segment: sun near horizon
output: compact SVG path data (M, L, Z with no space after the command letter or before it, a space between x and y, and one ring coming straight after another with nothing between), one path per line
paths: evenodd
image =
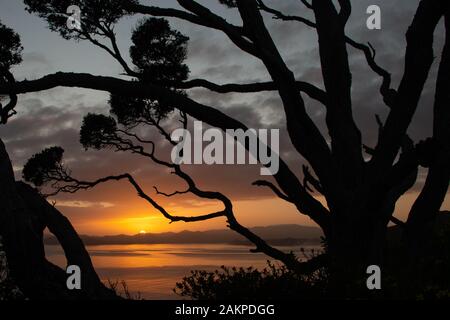
M172 224L157 211L144 202L137 198L131 193L129 198L119 201L108 206L78 207L78 208L61 206L58 208L65 214L69 214L76 229L80 234L99 236L123 234L131 235L138 234L156 233L190 231L201 231L223 229L227 228L226 218L222 218L192 223L177 222ZM306 226L317 226L311 219L298 213L293 205L271 197L263 199L239 200L234 202L236 215L240 222L248 227L255 227L286 224L294 224ZM221 207L214 204L198 204L194 203L189 207L185 202L184 206L179 206L174 202L163 203L172 214L186 216L214 212ZM407 194L397 203L395 216L404 221L414 200L418 193L412 192ZM440 210L450 210L450 200L448 196ZM318 197L319 202L324 200Z

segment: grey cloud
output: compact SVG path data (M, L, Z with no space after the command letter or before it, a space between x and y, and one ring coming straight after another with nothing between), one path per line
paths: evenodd
M34 153L49 145L62 145L66 150L66 158L76 175L88 179L130 171L135 173L146 188L151 192L153 185L158 185L162 190L170 192L184 187L183 183L158 166L136 156L105 151L84 151L78 141L78 132L82 116L88 112L108 113L106 102L108 94L78 89L55 89L47 92L21 96L18 108L19 115L5 127L0 127L0 136L5 141L16 166L20 166ZM377 62L392 72L395 87L399 83L403 70L406 31L419 1L401 0L353 0L353 14L346 31L357 41L366 42L370 41L377 51ZM188 63L192 71L192 77L203 77L219 83L234 82L239 83L271 80L262 64L237 48L223 34L177 21L173 24L191 37ZM213 106L253 128L281 128L281 154L293 170L300 175L301 165L304 161L292 147L285 126L285 120L279 96L273 92L258 94L217 94L201 89L189 90L190 97L205 104ZM102 54L93 55L87 44L77 45L62 44L53 37L32 40L26 35L25 47L34 48L24 56L27 65L18 73L29 78L44 74L49 63L53 69L64 63L64 70L77 71L86 70L95 74L113 73L120 69ZM305 80L323 88L317 42L317 37L314 30L296 22L284 23L265 15L268 27L288 65L299 80ZM368 67L361 52L349 48L350 61L353 74L353 103L356 121L363 133L364 142L369 145L376 144L377 130L374 115L379 114L384 118L388 111L379 94L380 79ZM272 196L269 192L252 187L249 183L259 178L258 167L253 166L221 167L192 166L186 169L201 182L201 187L213 190L217 189L237 199ZM411 136L417 141L428 136L431 131L431 113L434 91L434 81L428 81L421 103L410 129ZM98 201L109 202L108 194L113 194L115 201L126 200L125 196L116 193L117 184L102 187L101 191L85 192L77 195L77 200L94 202ZM328 138L323 106L305 96L307 110L326 138ZM382 10L382 31L370 31L365 26L367 5L378 4ZM311 18L311 12L303 8L299 0L280 1L271 0L266 3L291 14L300 14ZM236 23L236 13L232 10L221 9L220 15ZM170 146L160 144L157 152L167 158ZM129 32L121 32L119 41L123 44L129 44ZM437 32L436 49L437 57L442 44L442 32ZM52 48L48 43L63 47L61 58ZM435 78L439 59L436 60L429 78ZM73 214L89 215L84 210L71 208ZM27 30L32 30L35 26L30 22ZM163 6L171 6L163 1L158 2ZM65 194L61 199L74 199ZM419 190L421 179L415 189ZM48 29L41 34L49 34ZM34 75L28 75L31 69Z

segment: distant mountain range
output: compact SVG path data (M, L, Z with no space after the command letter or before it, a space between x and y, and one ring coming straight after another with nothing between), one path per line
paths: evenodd
M86 245L109 245L132 244L233 244L242 245L249 244L249 241L235 232L227 229L222 230L194 231L171 232L159 233L151 233L131 235L95 236L91 236L85 235L81 236ZM276 225L272 226L251 228L251 230L272 245L285 246L308 244L318 244L323 234L319 228L290 224L292 225ZM400 227L395 226L390 228L388 235L388 242L397 243L400 241L402 233ZM450 226L450 211L443 211L438 216L438 221L437 225L442 227L446 225ZM59 243L54 236L48 236L45 240L45 244L50 245L55 245Z
M151 233L132 235L94 236L89 236L85 235L81 236L85 245L109 245L132 244L217 244L221 243L226 244L235 244L240 245L249 244L248 240L233 231L224 229L226 230L192 231L184 231L176 233L172 232L160 233ZM319 244L322 233L319 228L296 225L274 225L276 226L259 227L251 228L251 230L272 245L285 246L307 244ZM59 243L54 236L50 236L45 239L45 244L50 245L55 245Z

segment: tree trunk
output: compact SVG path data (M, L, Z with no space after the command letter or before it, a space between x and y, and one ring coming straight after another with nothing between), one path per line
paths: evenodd
M2 236L10 273L15 282L27 298L34 299L110 299L118 298L112 291L104 286L95 271L89 256L80 238L67 219L44 199L31 187L21 182L15 181L12 165L2 141L0 139L0 201L1 205L0 218L0 235ZM68 290L66 283L68 276L65 271L46 260L43 239L43 233L46 227L58 238L64 250L69 265L78 265L81 270L82 290Z
M366 282L368 275L366 272L368 267L372 265L376 265L383 269L383 259L386 239L388 220L386 217L385 212L381 212L379 207L375 208L369 205L360 206L365 209L357 210L350 208L344 213L332 213L333 217L331 231L327 240L329 259L330 263L329 267L330 277L330 293L339 295L337 297L346 297L350 298L349 294L361 298L360 294L369 294L366 286Z

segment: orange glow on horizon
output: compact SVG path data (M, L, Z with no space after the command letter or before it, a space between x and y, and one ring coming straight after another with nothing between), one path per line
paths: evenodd
M215 229L227 229L226 218L217 218L212 220L193 223L176 222L172 223L153 208L141 200L135 200L125 205L121 204L96 210L89 209L90 215L81 215L77 213L87 208L77 208L76 214L70 213L69 218L80 235L109 235L126 234L130 235L151 233L178 232L185 230L200 231ZM235 214L239 222L248 227L284 224L296 224L310 226L315 226L314 222L308 217L299 213L293 205L275 198L244 200L234 202ZM161 203L172 215L191 216L215 212L223 208L213 203L196 203L192 201L193 206L180 207L174 201L169 204ZM417 197L417 193L408 193L397 203L395 216L404 221L413 202ZM441 210L450 210L450 199L447 197ZM67 208L61 206L61 210L65 215ZM324 198L317 199L324 204Z

